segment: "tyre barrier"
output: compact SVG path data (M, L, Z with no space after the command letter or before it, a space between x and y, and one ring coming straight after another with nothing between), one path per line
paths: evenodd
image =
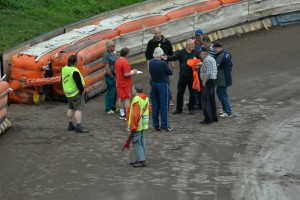
M43 102L45 94L42 86L35 86L27 88L20 88L20 81L25 79L44 78L47 70L53 70L53 77L61 76L61 69L67 64L67 60L70 55L76 54L78 58L77 66L86 81L86 86L89 90L90 96L104 90L103 79L105 72L102 61L102 56L106 50L105 44L109 39L113 39L117 41L123 41L120 46L124 46L126 39L124 35L138 32L146 28L158 26L165 24L171 21L173 22L179 19L193 16L196 13L201 13L217 9L224 5L240 2L242 0L211 0L194 4L190 1L188 6L182 6L186 3L172 7L167 11L140 11L116 16L102 20L96 25L90 25L79 29L75 29L69 32L51 39L48 41L38 44L19 54L12 56L11 63L11 73L10 82L11 86L14 90L10 97L10 101L18 103L24 103ZM53 85L52 92L58 95L65 96L60 83Z
M5 81L0 80L0 135L4 133L10 126L11 128L11 122L8 120L7 115L7 109L8 93L10 89L9 86L9 84Z

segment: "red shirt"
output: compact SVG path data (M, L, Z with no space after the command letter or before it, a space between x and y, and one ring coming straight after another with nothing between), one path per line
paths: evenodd
M116 86L119 87L131 87L132 81L132 80L131 76L127 77L124 76L124 73L130 73L131 71L130 66L128 62L125 58L121 57L117 59L115 63L116 79Z

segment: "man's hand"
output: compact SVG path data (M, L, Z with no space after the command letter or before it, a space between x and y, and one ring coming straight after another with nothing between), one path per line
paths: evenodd
M137 71L137 69L133 69L131 72L131 75L137 74L138 69Z

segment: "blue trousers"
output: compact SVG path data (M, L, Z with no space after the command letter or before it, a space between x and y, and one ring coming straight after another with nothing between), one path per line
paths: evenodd
M216 92L219 99L222 105L223 109L223 111L229 115L233 114L232 113L229 99L227 92L227 87L225 87L217 86Z
M152 106L152 113L153 127L156 128L166 129L169 128L168 117L168 107L170 98L169 93L169 88L168 83L160 83L152 81L151 84L151 92L152 100L151 98ZM159 113L161 117L161 126L159 124Z
M136 156L137 161L145 161L146 159L146 144L145 140L144 133L143 131L137 131L132 134L134 134L132 140L132 141L134 152Z
M116 92L116 79L115 77L111 78L110 79L109 75L105 74L105 80L107 87L107 89L105 99L105 112L108 112L110 110L115 110L116 108L117 95Z

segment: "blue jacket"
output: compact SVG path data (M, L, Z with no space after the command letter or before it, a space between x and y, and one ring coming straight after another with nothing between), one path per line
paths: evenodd
M217 86L227 87L232 85L232 68L233 64L232 63L232 59L231 54L223 49L217 54L216 55L216 61L218 70L217 79Z

